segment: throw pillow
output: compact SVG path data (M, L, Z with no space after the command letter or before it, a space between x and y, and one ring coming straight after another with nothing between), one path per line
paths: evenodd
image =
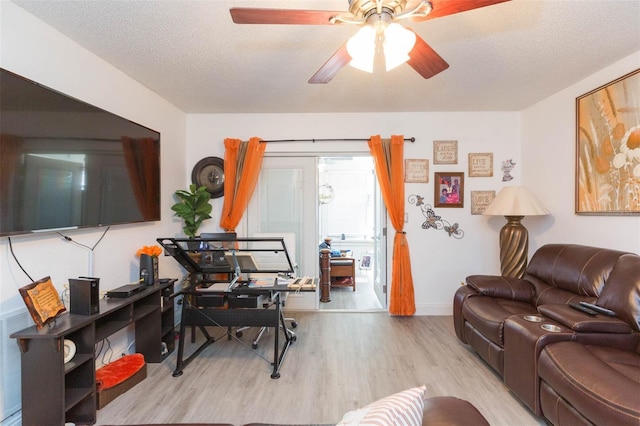
M336 426L421 426L424 407L424 395L426 390L426 386L421 386L397 393L379 400L370 404L363 408L346 413Z

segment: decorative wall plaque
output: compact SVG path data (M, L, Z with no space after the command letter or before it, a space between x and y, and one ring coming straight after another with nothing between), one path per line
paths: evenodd
M458 164L458 140L449 140L447 141L433 141L434 159L434 164Z
M428 177L429 169L429 160L423 159L405 159L405 177L404 181L407 183L428 183L429 181Z

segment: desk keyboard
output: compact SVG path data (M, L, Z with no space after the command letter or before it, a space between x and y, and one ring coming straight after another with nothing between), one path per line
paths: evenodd
M316 288L315 279L308 276L304 277L296 278L293 282L289 283L288 286L289 288L298 289L314 289Z

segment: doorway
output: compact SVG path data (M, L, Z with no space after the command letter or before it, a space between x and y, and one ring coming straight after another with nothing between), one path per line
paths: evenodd
M356 276L332 276L331 298L330 302L320 304L320 310L340 310L357 311L386 309L386 295L384 291L381 269L384 265L380 260L382 226L381 219L381 198L372 157L367 155L359 156L345 156L318 157L318 209L319 213L318 240L329 243L334 263L344 258L346 262L353 261ZM342 269L334 267L334 272Z
M325 157L318 155L305 156L265 157L256 189L247 210L246 227L248 236L277 233L286 234L293 243L287 245L295 263L297 276L319 277L319 246L327 236L333 240L332 248L341 254L340 249L354 258L355 268L356 291L340 287L332 288L332 302L319 303L319 287L315 293L303 293L290 295L286 305L293 310L319 309L324 310L386 310L386 260L384 230L386 223L386 214L375 175L372 158L366 155L356 156L352 155Z

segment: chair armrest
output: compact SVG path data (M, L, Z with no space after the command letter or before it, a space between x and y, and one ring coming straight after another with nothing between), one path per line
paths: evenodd
M516 278L498 276L482 275L471 275L466 278L466 283L480 294L485 296L502 298L526 302L531 302L533 298L534 292L533 288L528 281L522 279Z
M566 304L546 304L538 306L538 311L547 317L577 332L606 333L621 334L632 333L631 327L625 322L618 318L606 316L600 314L593 316L573 308Z

